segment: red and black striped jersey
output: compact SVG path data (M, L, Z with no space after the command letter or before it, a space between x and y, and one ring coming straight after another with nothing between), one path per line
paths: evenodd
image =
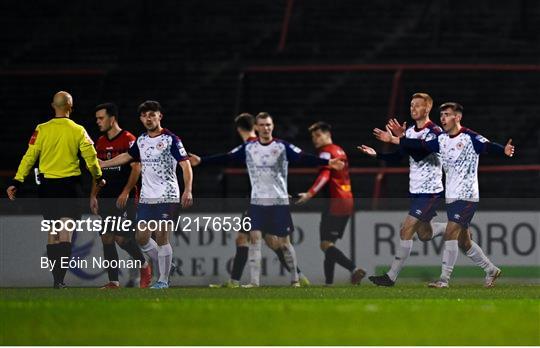
M128 151L135 141L136 137L128 131L122 130L110 140L106 135L102 135L97 141L95 146L96 148L98 158L102 160L108 160ZM127 182L131 171L131 167L129 163L121 166L105 168L103 170L103 177L107 183L100 191L99 195L102 197L116 197L121 193Z

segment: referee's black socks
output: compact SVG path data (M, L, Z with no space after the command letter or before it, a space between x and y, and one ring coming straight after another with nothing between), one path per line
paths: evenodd
M52 273L55 285L56 283L57 285L60 281L59 280L60 276L59 272L60 268L60 256L59 251L60 247L59 244L47 244L47 256L49 260L50 261L54 262L53 265Z
M71 257L72 249L71 251L71 246L72 246L71 242L61 242L58 244L58 255L59 253L58 262L59 267L58 276L58 282L60 283L64 283L64 279L68 268L66 267L64 268L60 267L60 262L64 257L64 261L69 261Z

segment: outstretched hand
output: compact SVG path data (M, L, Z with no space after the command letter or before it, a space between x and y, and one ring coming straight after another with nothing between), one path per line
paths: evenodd
M377 155L376 151L372 148L365 145L362 145L357 147L357 149L361 152L371 157L376 157Z
M198 166L201 162L201 158L195 154L189 153L189 160L192 167Z
M512 143L512 139L509 139L507 143L504 148L504 152L506 156L511 157L515 156L514 155L515 148L514 145L510 144Z
M387 125L387 129L389 129L393 135L399 138L405 136L406 126L406 122L404 122L401 126L395 117L394 119L390 119L388 124Z
M399 144L399 138L392 135L392 133L388 125L386 127L386 131L376 128L372 131L374 135L377 140L387 143L390 143Z

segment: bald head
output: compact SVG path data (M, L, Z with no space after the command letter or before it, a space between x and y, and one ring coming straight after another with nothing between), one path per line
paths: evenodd
M63 91L59 91L54 95L52 105L56 112L64 113L68 115L71 111L73 106L73 99L71 95L67 92Z

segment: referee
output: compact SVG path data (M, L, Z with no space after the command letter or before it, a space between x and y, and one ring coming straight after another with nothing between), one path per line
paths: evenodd
M7 189L9 199L14 200L18 189L39 157L39 165L40 179L39 192L41 211L45 220L79 220L81 215L77 200L82 195L81 182L81 174L78 155L79 151L86 163L88 169L98 184L102 186L106 183L101 178L102 172L99 166L94 145L83 126L77 124L69 118L73 108L73 99L71 95L63 90L54 95L52 106L55 112L55 117L45 123L38 125L30 139L28 148L20 163L16 175L11 184ZM53 267L54 288L65 288L64 279L67 269L61 267L61 260L68 261L71 256L71 232L64 230L56 232L48 233L47 256Z

